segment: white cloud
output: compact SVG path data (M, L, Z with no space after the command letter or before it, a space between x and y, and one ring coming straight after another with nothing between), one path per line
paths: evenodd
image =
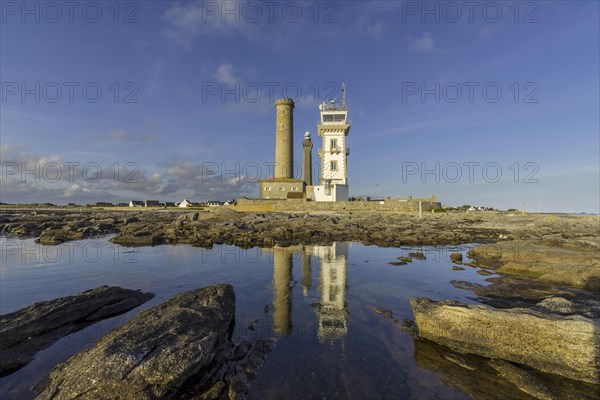
M414 51L425 52L440 52L440 50L435 46L435 42L433 37L430 32L425 32L422 37L413 41L411 49Z
M369 17L363 15L359 17L356 24L358 31L366 35L376 39L381 37L384 33L385 29L383 24L380 22L371 22Z
M191 49L196 39L201 36L225 36L240 35L247 39L256 38L259 32L258 24L247 21L241 15L240 8L245 4L236 0L226 0L215 2L192 2L186 3L176 2L164 13L163 18L167 21L168 27L162 34L187 50ZM238 10L231 13L221 12L225 10Z
M234 66L229 63L220 64L214 76L218 83L233 84L240 82L240 79L233 74Z
M153 132L148 133L140 132L133 133L127 132L122 129L116 129L109 132L105 135L105 139L111 141L122 142L135 143L133 142L142 143L152 142L156 140L156 136Z
M99 201L124 201L133 198L157 198L164 201L180 199L182 192L189 194L188 198L198 201L236 198L240 196L255 194L257 186L256 179L247 179L240 170L237 174L231 172L236 166L225 166L212 163L195 163L184 161L177 161L156 165L152 171L134 164L120 165L118 171L114 171L114 164L102 170L101 175L97 180L95 170L85 173L82 169L89 159L71 167L60 157L55 155L41 156L28 153L17 153L11 144L3 144L1 148L2 160L2 190L0 194L0 201L10 203L32 203L39 202L63 203L70 202L85 203ZM227 174L222 173L220 168L226 168ZM122 136L119 132L114 136Z

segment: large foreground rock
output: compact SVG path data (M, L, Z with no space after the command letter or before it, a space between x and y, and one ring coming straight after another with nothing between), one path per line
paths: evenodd
M480 266L493 269L499 274L529 278L548 283L566 285L600 292L600 259L597 246L579 243L574 243L560 239L546 240L518 240L478 246L469 252L469 256L477 261Z
M147 293L115 287L102 286L76 295L36 303L8 314L0 315L0 376L4 376L17 370L29 363L37 352L49 346L60 338L68 334L79 330L95 322L130 310L151 299L155 295Z
M600 384L599 376L600 362L600 323L580 316L562 316L543 313L526 309L495 309L484 306L470 305L453 301L435 302L425 298L412 298L411 301L419 336L445 346L457 352L475 354L491 358L497 358L529 366L539 370L594 384Z
M167 399L178 398L189 390L207 387L217 381L227 356L227 351L231 349L229 340L233 329L235 308L235 296L231 285L217 285L178 295L151 309L144 311L122 326L104 337L92 348L77 355L55 368L46 381L37 388L38 399Z

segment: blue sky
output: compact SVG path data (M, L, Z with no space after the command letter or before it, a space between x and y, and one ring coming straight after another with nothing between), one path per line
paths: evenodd
M295 160L300 161L303 132L313 133L315 162L320 140L315 134L319 102L340 96L341 83L346 81L352 126L348 140L351 153L348 163L351 195L382 196L436 196L447 205L477 204L505 208L520 208L523 202L530 211L599 212L600 13L598 1L478 2L471 10L461 2L344 1L340 2L235 2L100 1L75 4L71 10L61 2L3 2L0 45L2 178L1 202L56 202L126 201L133 198L169 201L222 199L258 195L256 177L267 177L274 154L275 115L272 99L288 96L295 98Z

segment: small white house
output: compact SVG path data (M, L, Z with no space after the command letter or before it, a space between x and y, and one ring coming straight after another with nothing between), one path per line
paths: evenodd
M181 208L191 207L192 205L193 204L186 199L185 199L177 205Z

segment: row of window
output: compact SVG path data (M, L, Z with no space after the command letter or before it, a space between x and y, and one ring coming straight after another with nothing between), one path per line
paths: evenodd
M344 122L346 119L346 115L344 114L326 114L324 115L323 116L323 122Z
M293 187L292 186L291 191L299 191L299 188L297 187ZM272 188L270 187L264 187L264 191L271 191ZM278 187L279 191L285 191L285 187Z

